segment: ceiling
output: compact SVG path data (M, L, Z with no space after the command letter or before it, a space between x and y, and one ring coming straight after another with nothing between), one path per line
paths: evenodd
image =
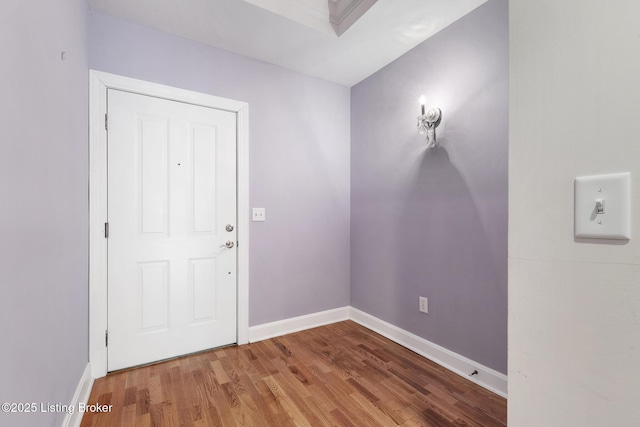
M456 20L483 4L487 0L378 0L358 19L338 37L329 20L328 0L88 0L89 6L93 10L213 46L261 60L350 87L377 71Z

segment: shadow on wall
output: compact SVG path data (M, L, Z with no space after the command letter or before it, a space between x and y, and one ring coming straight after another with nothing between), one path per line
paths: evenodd
M489 243L471 193L462 176L450 159L446 149L442 146L426 150L421 157L411 190L407 193L398 223L399 244L395 251L397 258L397 282L401 291L395 294L400 301L396 302L396 308L416 307L405 313L397 313L398 317L404 319L402 327L433 342L478 361L489 360L496 349L485 348L495 340L486 338L493 333L486 326L496 324L495 330L502 331L502 317L496 314L503 312L504 300L494 298L500 282L489 248ZM429 298L429 313L425 315L419 311L419 295Z

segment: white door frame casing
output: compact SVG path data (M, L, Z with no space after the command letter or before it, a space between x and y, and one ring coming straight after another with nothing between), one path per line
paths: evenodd
M107 308L107 240L104 235L105 225L107 221L107 131L105 127L105 119L107 111L107 89L114 89L228 111L236 113L237 121L237 244L238 257L237 288L237 344L247 344L249 339L248 297L249 273L249 180L248 103L241 102L97 71L90 69L90 96L89 173L90 177L89 188L90 235L89 244L89 358L92 376L98 378L107 375L107 352L105 333L108 327Z

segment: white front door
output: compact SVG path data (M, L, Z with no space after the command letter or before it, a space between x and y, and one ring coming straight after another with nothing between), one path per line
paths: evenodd
M108 223L108 371L147 363L236 342L236 113L108 89Z

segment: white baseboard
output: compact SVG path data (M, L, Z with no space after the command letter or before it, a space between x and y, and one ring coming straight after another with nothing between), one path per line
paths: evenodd
M349 314L350 306L343 307L324 311L301 316L249 327L249 342L255 342L299 331L342 321L349 320Z
M351 307L349 316L351 320L419 354L445 368L507 399L507 376L503 374L429 341L357 309ZM475 369L479 374L469 376Z
M70 403L70 407L74 408L73 414L67 413L62 423L62 427L79 427L82 420L83 413L78 411L79 403L87 403L91 392L94 380L91 374L91 367L89 363L87 363L74 394L71 402Z

